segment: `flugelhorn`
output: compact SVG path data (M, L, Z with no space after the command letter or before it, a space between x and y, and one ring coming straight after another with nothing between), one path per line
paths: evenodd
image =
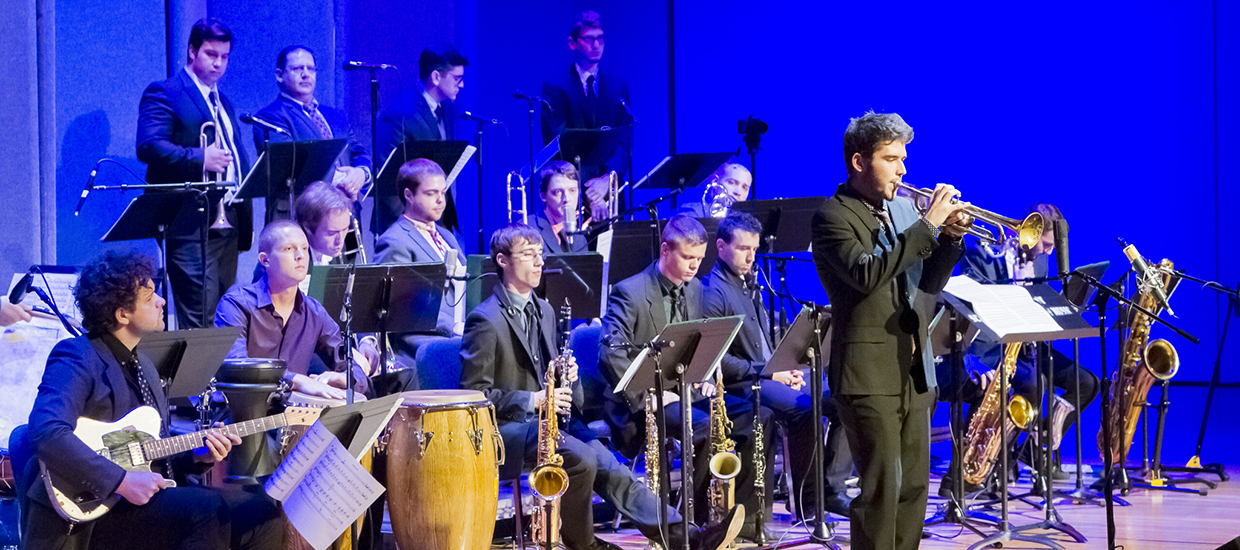
M993 231L969 225L968 233L988 243L998 245L1005 242L1001 228L1006 228L1016 233L1020 246L1027 249L1036 246L1041 238L1045 227L1045 221L1039 213L1035 212L1029 214L1023 221L1000 215L965 202L963 208L964 212L977 220L997 228ZM928 202L933 194L933 190L914 187L904 183L899 183L900 189L912 195L915 199L919 212L928 209L928 204L923 206L922 201ZM954 204L960 201L954 197L951 202Z
M520 217L521 223L528 224L528 199L525 182L521 175L517 172L513 171L508 174L506 186L507 190L507 205L509 224L514 223L514 214L519 213ZM512 198L514 190L520 190L520 209L514 211ZM515 177L517 181L517 185L513 186L513 178Z
M200 128L200 146L204 152L202 175L202 183L224 181L227 171L217 179L213 179L212 172L208 170L205 160L205 152L211 142L207 134L208 127L214 129L217 135L221 128L212 121L207 121L202 124ZM217 206L217 215L210 227L212 229L231 229L233 226L227 221L225 209L227 201L231 199L231 191L229 191L220 200Z
M710 182L704 190L701 202L703 209L703 213L710 217L717 218L725 217L736 200L728 191L725 186L716 180Z

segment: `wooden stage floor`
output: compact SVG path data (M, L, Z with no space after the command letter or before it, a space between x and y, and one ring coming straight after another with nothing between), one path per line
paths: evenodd
M1125 498L1132 505L1127 507L1115 506L1116 544L1127 550L1213 550L1240 535L1240 487L1235 483L1220 483L1217 489L1210 490L1208 496L1136 489ZM1067 504L1064 499L1057 499L1055 504L1063 520L1089 539L1084 543L1076 543L1069 537L1056 531L1034 531L1049 536L1068 550L1106 548L1106 515L1104 507L1091 504ZM982 539L957 525L945 524L927 528L932 537L922 540L921 547L927 549L966 548ZM1045 517L1043 512L1026 503L1016 502L1010 505L1010 522L1016 526L1038 523ZM645 541L635 530L623 529L618 532L600 532L601 537L632 550L644 549ZM789 531L791 516L785 513L783 503L776 503L776 522L767 525L777 536L787 531L789 540L803 538L806 532L800 528ZM928 518L946 500L936 496L940 478L932 475L930 504L927 511ZM1015 550L1049 548L1041 544L1014 541L1003 544L1003 548ZM1027 476L1022 476L1022 480L1012 488L1015 493L1024 493L1030 488ZM837 524L837 536L847 539L849 528L846 520ZM1067 482L1058 482L1055 487L1067 491L1075 488L1075 478ZM807 549L821 547L816 545L801 545L790 548ZM1097 478L1087 475L1084 480L1087 485ZM994 529L981 528L988 536ZM741 544L739 548L751 548L755 545ZM1236 468L1228 468L1233 476ZM1203 485L1187 485L1196 489ZM1207 478L1218 481L1213 475Z

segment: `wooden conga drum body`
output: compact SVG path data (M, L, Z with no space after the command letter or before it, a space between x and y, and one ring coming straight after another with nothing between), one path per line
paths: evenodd
M346 405L346 401L313 396L296 391L292 391L285 401L286 406L311 407L325 408ZM285 550L313 550L312 546L296 530L285 517ZM290 430L286 448L283 449L283 459L287 456L310 428L310 426L290 426L284 429ZM349 530L345 530L329 548L333 550L352 550L351 536ZM368 472L372 472L373 456L373 446L372 452L368 452L362 456L360 463ZM355 522L359 533L364 524L365 514ZM355 397L355 402L363 402L368 399L359 393Z
M497 429L494 409L481 392L465 390L430 390L403 392L403 405L390 422L386 448L387 456L389 513L394 536L400 550L475 550L490 547L495 524L498 496L498 465L503 459L503 445Z

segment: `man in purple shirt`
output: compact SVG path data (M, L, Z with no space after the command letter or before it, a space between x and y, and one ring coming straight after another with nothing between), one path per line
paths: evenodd
M291 382L294 390L311 395L344 400L346 383L346 360L341 352L342 339L338 325L318 301L302 293L297 286L308 274L310 246L302 229L290 220L280 220L267 225L259 236L259 263L265 268L265 275L253 284L233 286L217 306L215 326L236 326L242 330L227 358L278 358L284 360L287 368L285 378ZM378 352L368 338L354 356L360 364L378 365ZM355 391L365 392L369 386L366 369L355 364ZM317 356L327 371L312 375L312 364Z

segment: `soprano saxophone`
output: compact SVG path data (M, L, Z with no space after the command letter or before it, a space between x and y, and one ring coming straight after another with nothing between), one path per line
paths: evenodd
M735 479L741 468L741 461L735 450L735 442L730 439L732 423L728 417L724 396L724 389L721 369L716 370L715 395L711 402L710 413L710 442L712 454L709 463L711 479L708 490L709 516L712 523L721 522L735 504Z

